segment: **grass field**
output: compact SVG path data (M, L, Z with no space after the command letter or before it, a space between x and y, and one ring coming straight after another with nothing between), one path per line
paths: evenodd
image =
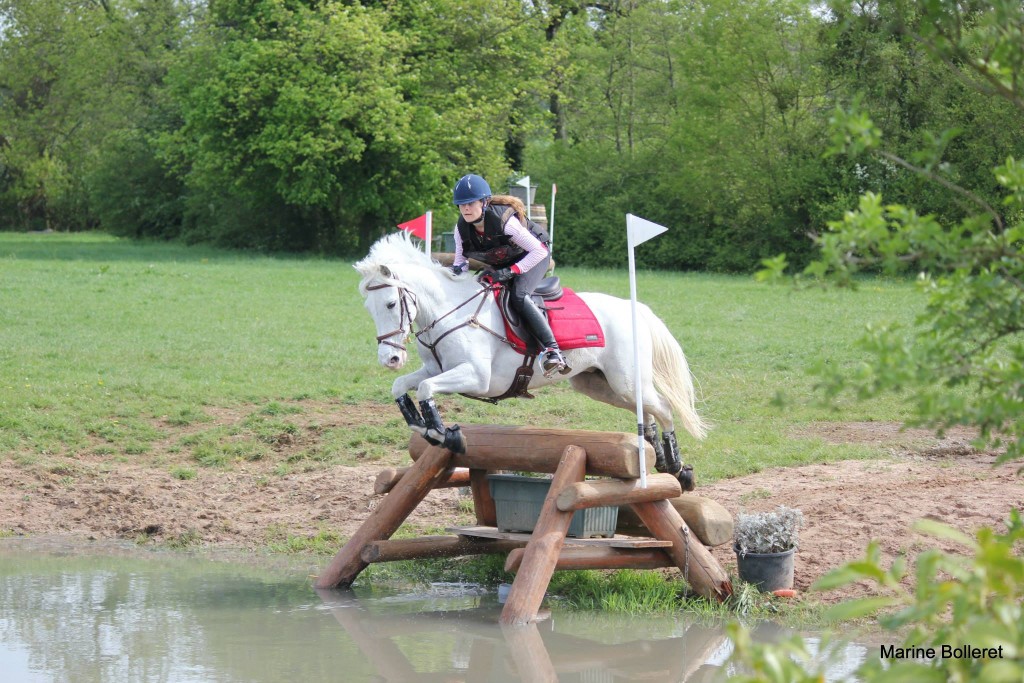
M356 290L357 277L349 262L308 258L275 258L177 245L124 241L100 234L0 234L0 452L27 464L82 455L145 460L180 427L190 432L170 447L200 466L230 467L236 459L265 457L274 435L292 428L293 416L363 405L368 411L393 410L394 420L325 432L310 460L322 465L344 463L354 448L377 458L401 448L409 436L388 394L394 375L376 365L375 330ZM705 482L771 467L878 454L868 446L836 446L796 435L802 425L816 421L902 420L906 413L896 399L828 408L817 405L807 367L820 358L843 368L864 361L853 346L866 323L894 319L910 322L923 302L909 282L868 280L857 291L759 285L749 277L643 272L638 277L639 298L663 318L685 349L699 387L700 410L714 428L701 445L683 435L682 446ZM495 406L446 396L438 403L451 421L635 431L635 416L576 395L566 385L545 389L535 401L516 400ZM563 283L579 291L599 291L628 298L626 271L559 268ZM212 427L212 415L227 408L247 417L233 428Z

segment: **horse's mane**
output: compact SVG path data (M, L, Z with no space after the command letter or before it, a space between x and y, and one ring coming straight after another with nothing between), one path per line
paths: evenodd
M360 291L365 295L365 287L373 277L380 277L385 282L394 282L396 273L417 268L426 268L442 273L448 273L448 270L433 260L412 242L407 232L401 231L386 236L374 243L366 257L354 264L354 268L361 274Z

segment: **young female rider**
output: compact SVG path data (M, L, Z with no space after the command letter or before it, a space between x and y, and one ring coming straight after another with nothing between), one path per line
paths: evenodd
M542 348L542 367L546 376L556 372L567 373L571 370L556 341L545 316L530 297L550 266L550 256L547 246L549 239L545 231L531 221L525 226L510 206L490 203L492 194L488 183L479 175L469 174L459 179L453 190L453 200L461 215L455 230L455 255L451 271L459 275L468 265L468 255L487 264L486 274L509 287L511 307L519 314Z

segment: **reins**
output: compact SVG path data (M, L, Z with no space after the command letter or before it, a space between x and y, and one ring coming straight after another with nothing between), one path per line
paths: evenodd
M366 290L377 290L390 287L399 288L401 309L398 329L375 337L379 344L385 344L406 351L405 345L392 342L388 338L401 333L403 341L411 332L415 336L418 343L430 350L439 367L444 369L437 347L443 339L454 332L468 326L481 329L514 348L514 343L506 337L480 322L479 315L487 301L487 295L497 289L497 284L482 285L480 289L467 299L416 332L412 330L414 321L408 307L408 298L412 299L414 306L417 302L416 294L398 282L395 277L396 283L385 283L367 286ZM424 341L421 336L430 331L442 321L472 302L476 297L480 297L480 301L475 310L465 321L445 331L432 342ZM404 323L408 317L409 327L407 332Z

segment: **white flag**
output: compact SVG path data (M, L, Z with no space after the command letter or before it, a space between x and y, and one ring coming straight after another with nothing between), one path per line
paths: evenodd
M638 217L631 214L627 214L627 233L628 245L630 249L641 244L646 241L667 231L666 227Z
M522 178L516 182L516 184L525 188L528 190L530 189L530 176L527 175Z

